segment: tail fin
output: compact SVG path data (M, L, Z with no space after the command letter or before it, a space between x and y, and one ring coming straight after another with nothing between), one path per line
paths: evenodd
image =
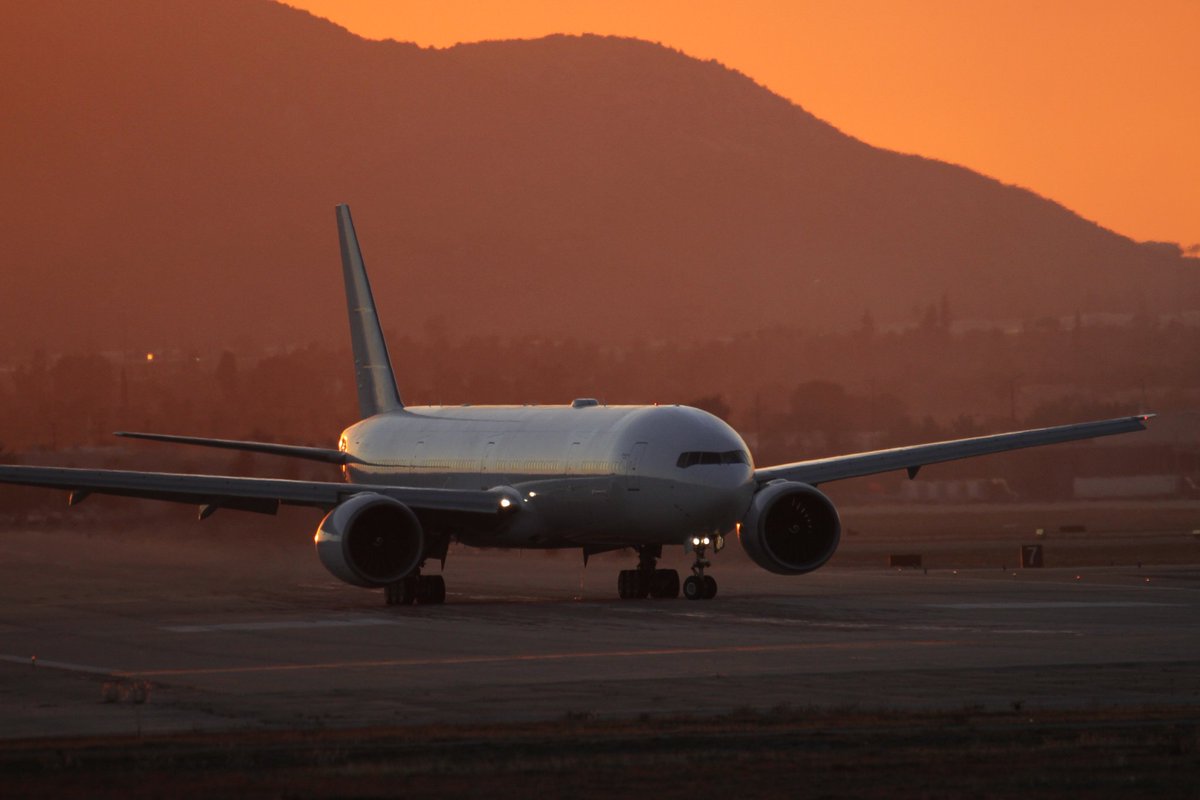
M402 409L403 405L398 392L386 344L378 318L372 292L359 246L348 204L339 204L336 209L349 319L360 411L363 418L387 411Z

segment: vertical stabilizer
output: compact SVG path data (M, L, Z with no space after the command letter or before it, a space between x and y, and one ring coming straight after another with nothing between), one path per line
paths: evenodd
M377 314L373 296L348 205L340 204L336 208L340 244L360 412L364 419L379 413L404 408L399 396L386 344Z

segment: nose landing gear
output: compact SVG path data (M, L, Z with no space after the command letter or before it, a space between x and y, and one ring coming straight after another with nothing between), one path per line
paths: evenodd
M706 558L707 549L715 543L709 536L693 537L691 543L696 557L691 569L693 574L686 579L683 584L683 592L685 597L690 600L713 599L717 593L717 583L713 577L705 574L705 569L711 566L711 562Z

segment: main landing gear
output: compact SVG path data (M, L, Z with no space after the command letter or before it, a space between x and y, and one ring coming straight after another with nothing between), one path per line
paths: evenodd
M385 590L385 600L387 605L410 605L414 603L425 605L433 605L445 603L446 591L444 579L441 575L424 575L416 574L386 585Z
M683 592L685 597L690 600L713 599L717 593L717 583L713 577L705 574L704 570L712 564L706 557L707 550L713 543L709 536L693 537L691 543L696 557L691 569L693 574L686 579L683 584Z
M656 565L662 549L660 545L645 545L638 548L639 556L638 568L631 570L622 570L618 577L618 594L621 599L642 599L647 597L662 598L673 598L679 596L680 582L678 572L672 569L657 569Z

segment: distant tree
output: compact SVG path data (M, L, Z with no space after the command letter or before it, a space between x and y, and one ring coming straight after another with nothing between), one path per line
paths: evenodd
M872 392L867 400L865 422L872 431L884 431L892 433L909 428L911 425L906 404L893 394L885 392L881 393Z
M943 293L940 300L938 324L941 329L948 331L953 323L953 317L947 293Z
M52 405L52 420L57 438L61 437L57 444L71 446L104 436L109 414L118 400L118 383L113 366L107 359L96 353L86 354L69 354L60 357L49 370Z
M225 350L220 355L214 375L217 384L223 397L227 401L232 401L236 396L238 385L238 374L236 357L230 350Z
M862 336L867 339L873 338L876 333L877 328L875 319L869 308L864 312L860 320L860 326L859 331Z
M1127 403L1098 400L1073 394L1039 404L1028 416L1025 421L1030 427L1037 427L1071 423L1092 419L1112 418L1137 411Z
M949 425L949 431L952 436L956 438L964 438L982 435L983 431L973 415L965 414L960 414L951 421Z
M923 332L930 333L938 331L940 327L939 318L939 309L936 304L930 303L925 308L921 316L919 324L919 329Z
M832 431L848 431L854 422L854 412L851 399L844 386L835 382L823 380L802 382L794 388L789 398L792 416L797 420L805 420L805 428Z
M13 384L17 395L29 398L42 398L48 391L48 360L44 350L38 349L33 354L28 364L20 366L13 374Z
M1049 333L1061 330L1061 322L1057 317L1049 316L1043 316L1028 322L1026 326L1027 330L1031 332L1036 332Z

